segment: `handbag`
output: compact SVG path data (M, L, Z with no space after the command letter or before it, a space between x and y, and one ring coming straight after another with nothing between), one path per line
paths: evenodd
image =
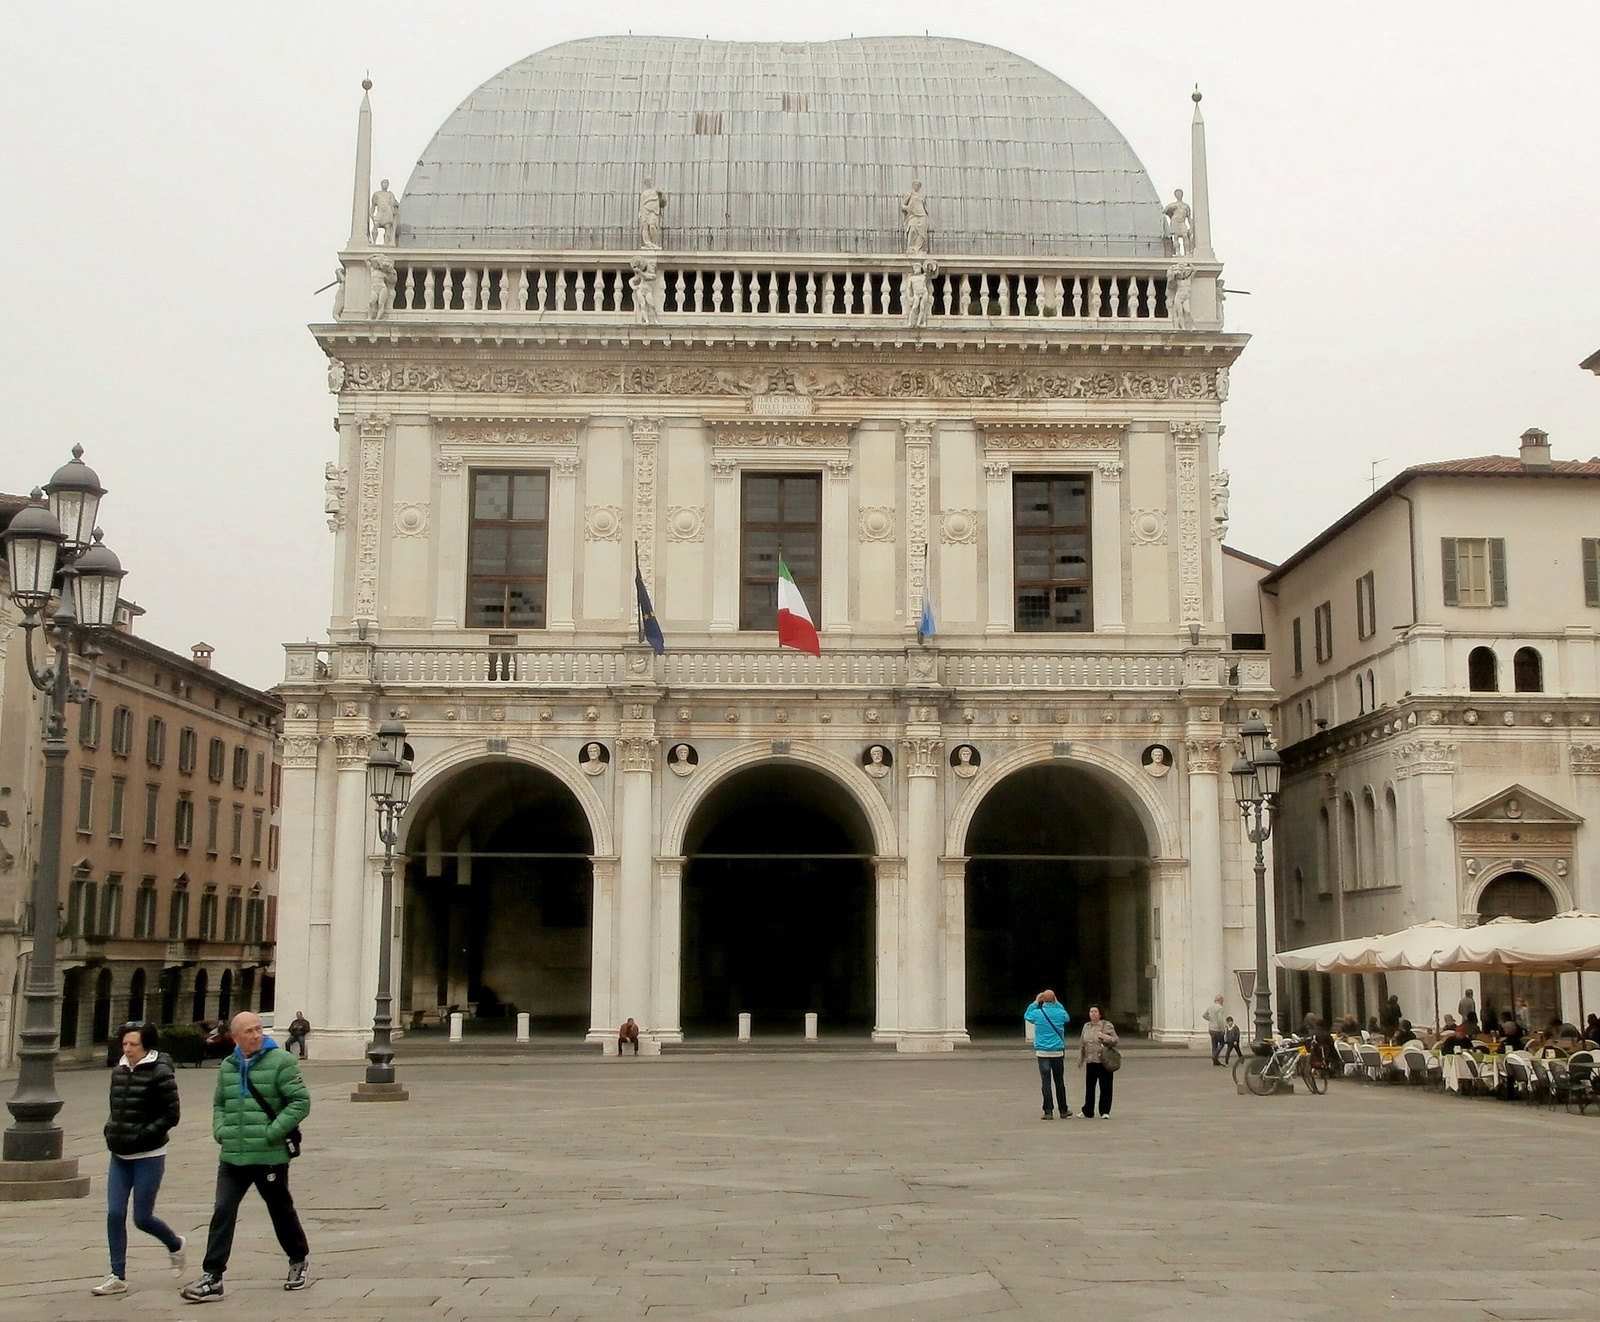
M247 1089L257 1104L267 1116L270 1124L276 1121L279 1112L271 1106L246 1074L245 1078ZM294 1129L288 1132L284 1137L287 1154L290 1160L297 1158L301 1153L303 1138L298 1124Z
M1121 1069L1122 1059L1120 1052L1116 1046L1111 1044L1103 1044L1101 1048L1102 1052L1101 1063L1103 1068L1107 1071L1113 1073Z

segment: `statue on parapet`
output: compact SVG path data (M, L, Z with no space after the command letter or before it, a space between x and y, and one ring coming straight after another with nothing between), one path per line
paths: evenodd
M647 177L640 195L637 216L640 248L659 251L662 247L662 217L667 201L666 193L655 186L652 179Z
M924 254L928 251L929 232L927 200L921 180L914 180L911 191L902 197L900 203L903 219L905 251L910 254Z
M659 322L664 299L664 280L654 259L641 257L634 259L631 264L634 273L627 282L632 293L635 321L642 324L655 324Z
M396 268L394 262L385 256L374 256L369 263L369 312L372 320L384 319L393 308L396 285Z
M1193 330L1195 326L1192 308L1192 283L1196 268L1186 262L1178 262L1168 269L1167 302L1169 320L1174 330Z
M931 278L937 274L937 264L930 260L912 262L910 274L906 278L904 303L908 327L919 328L926 326L932 311L933 297Z
M389 180L380 180L380 188L372 197L370 205L371 234L372 242L380 246L396 246L400 211L399 201L389 189Z
M1183 189L1176 189L1173 201L1163 208L1167 226L1166 237L1171 245L1172 254L1178 256L1191 256L1193 249L1192 209L1184 200Z

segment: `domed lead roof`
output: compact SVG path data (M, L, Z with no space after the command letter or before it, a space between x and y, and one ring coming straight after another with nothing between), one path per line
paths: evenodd
M949 38L883 37L816 43L754 43L630 36L583 39L552 47L518 62L479 87L444 123L419 162L402 197L400 245L458 248L635 249L637 198L647 175L665 192L664 247L669 250L889 253L903 249L900 198L919 177L928 196L930 253L1161 256L1163 225L1158 195L1130 145L1100 111L1075 90L1033 63L995 47Z

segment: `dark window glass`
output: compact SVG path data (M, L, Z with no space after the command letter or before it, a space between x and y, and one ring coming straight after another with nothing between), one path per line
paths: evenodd
M543 471L510 473L476 472L472 474L472 521L469 556L468 627L494 629L544 628L547 569L549 477Z
M822 626L820 611L820 516L821 474L749 474L743 475L741 511L741 581L740 628L747 630L771 630L776 628L778 559L781 555L819 630Z
M1089 483L1088 475L1028 475L1014 479L1014 520L1015 630L1020 631L1085 631L1093 629L1091 586Z

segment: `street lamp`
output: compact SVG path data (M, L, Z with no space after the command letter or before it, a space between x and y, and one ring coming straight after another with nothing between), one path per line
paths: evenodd
M413 772L407 753L405 726L392 715L379 726L367 763L368 791L376 809L378 834L384 849L381 883L380 942L373 1036L365 1079L351 1095L351 1101L384 1102L409 1100L409 1093L396 1081L391 1040L392 1026L391 964L393 887L393 857L398 838L399 822L409 802Z
M1256 958L1254 1032L1253 1048L1259 1054L1266 1054L1273 1029L1268 959L1266 872L1264 845L1270 835L1282 778L1282 758L1270 745L1270 732L1260 718L1250 717L1240 728L1244 753L1230 768L1236 796L1247 830L1248 838L1255 846Z
M68 705L88 699L88 686L78 684L70 674L73 654L95 660L101 653L93 640L116 623L119 586L125 572L94 526L104 488L75 445L72 457L11 521L4 534L12 600L22 612L25 657L30 680L45 697L43 754L45 773L39 854L31 888L33 951L24 992L26 1004L16 1090L7 1105L14 1120L0 1143L0 1158L8 1167L0 1184L0 1201L87 1195L89 1180L77 1175L77 1159L62 1160L63 1130L54 1122L63 1104L55 1085L57 1026L56 960ZM34 660L34 632L42 627L54 638L54 658L41 670ZM31 1163L25 1170L11 1163Z

